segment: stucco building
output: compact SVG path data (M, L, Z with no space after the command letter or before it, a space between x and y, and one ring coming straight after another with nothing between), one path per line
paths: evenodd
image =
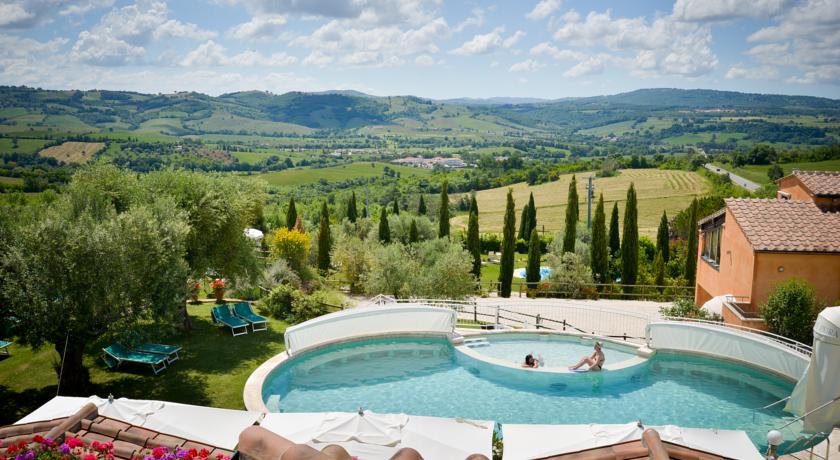
M699 239L695 302L700 305L716 296L733 295L723 306L723 317L726 322L756 328L765 328L759 314L759 308L776 284L794 277L803 279L812 284L821 300L834 305L840 298L840 212L836 212L840 203L840 173L794 171L794 173L779 180L779 197L775 199L727 199L725 208L699 221Z

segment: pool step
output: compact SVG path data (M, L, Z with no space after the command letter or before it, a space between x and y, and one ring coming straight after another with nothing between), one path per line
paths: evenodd
M464 340L464 345L470 348L474 348L479 347L488 346L490 345L489 341L485 338L468 338Z

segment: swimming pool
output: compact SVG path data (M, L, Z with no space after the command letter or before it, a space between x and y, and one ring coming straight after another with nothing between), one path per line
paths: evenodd
M288 412L354 411L361 407L378 412L495 420L501 423L578 424L593 423L624 423L641 420L647 425L671 424L688 427L744 430L760 449L764 449L767 431L783 424L790 415L777 406L770 409L756 410L791 394L793 384L770 374L725 361L688 355L660 354L625 371L560 375L491 365L458 352L446 339L382 338L333 345L294 357L273 370L262 385L263 398L269 411Z
M593 352L593 340L583 340L576 336L567 336L555 334L528 334L505 333L501 334L481 336L486 340L487 345L469 346L477 353L516 364L521 364L528 353L541 357L541 366L558 367L566 367L574 364L583 356L590 356ZM605 356L605 363L611 364L627 360L636 357L635 347L618 345L608 342L602 342L602 350Z

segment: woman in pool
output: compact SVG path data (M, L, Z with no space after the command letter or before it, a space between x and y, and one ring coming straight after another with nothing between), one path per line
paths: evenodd
M573 371L577 370L585 364L589 366L587 371L601 371L605 360L605 357L601 347L601 342L596 341L594 345L594 353L590 356L584 356L578 363L568 368Z
M540 363L538 359L533 356L532 354L527 354L529 355L526 355L524 363L523 362L522 367L527 368L538 368Z

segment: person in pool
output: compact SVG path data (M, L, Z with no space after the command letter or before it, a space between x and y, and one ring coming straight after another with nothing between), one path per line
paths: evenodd
M539 360L535 358L532 354L527 354L529 355L526 355L524 363L523 362L522 367L527 368L538 368L540 363L539 364Z
M590 356L583 356L580 361L573 366L569 366L569 370L576 371L585 364L589 366L587 371L601 371L605 360L605 357L600 342L596 341L594 345L594 353Z

